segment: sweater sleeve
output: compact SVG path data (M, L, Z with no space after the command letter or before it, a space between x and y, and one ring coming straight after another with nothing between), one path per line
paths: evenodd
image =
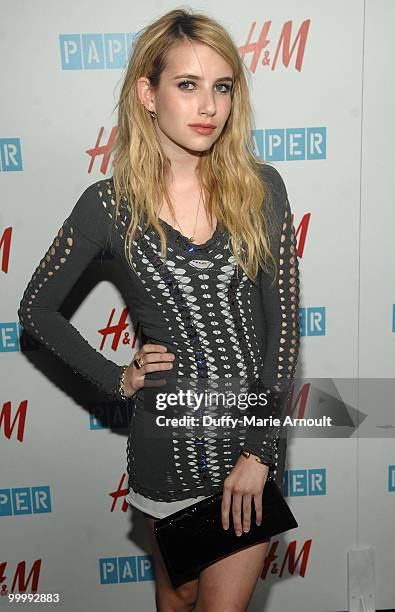
M104 190L109 188L105 180L90 186L83 192L68 217L63 223L49 248L42 258L25 290L18 309L19 322L27 333L36 339L72 368L74 372L80 374L112 398L119 400L118 383L123 367L106 358L86 341L70 321L63 317L59 310L66 297L88 265L100 251L106 248L110 230L111 220L100 200Z
M281 422L295 374L299 351L300 338L299 315L299 270L295 232L291 217L291 210L284 181L278 171L271 166L265 165L261 170L266 182L272 190L275 210L274 224L276 229L271 239L271 250L277 264L277 275L273 283L273 276L261 271L258 282L264 321L265 337L264 363L259 382L259 392L265 392L268 403L263 407L254 410L255 417L269 417L278 418ZM265 427L249 425L243 449L260 457L266 465L275 464L277 457L277 439L281 430L281 425Z

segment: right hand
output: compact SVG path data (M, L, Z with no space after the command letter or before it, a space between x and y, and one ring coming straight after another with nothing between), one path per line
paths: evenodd
M166 345L145 343L135 355L133 360L143 357L144 365L140 368L136 368L132 360L125 372L124 383L124 392L126 397L130 397L136 393L140 388L144 387L144 381L145 375L149 372L172 369L175 358L174 353L168 352Z

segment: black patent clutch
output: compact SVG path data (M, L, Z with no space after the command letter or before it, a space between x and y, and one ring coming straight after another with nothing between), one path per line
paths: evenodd
M229 530L223 530L221 517L222 491L155 522L154 531L165 564L174 589L184 583L197 578L201 570L213 563L233 553L260 542L267 541L273 536L297 527L298 524L280 490L275 481L267 479L265 483L262 499L262 523L258 527L255 522L255 510L253 500L251 504L251 524L250 531L237 537L234 530L231 510L229 514Z

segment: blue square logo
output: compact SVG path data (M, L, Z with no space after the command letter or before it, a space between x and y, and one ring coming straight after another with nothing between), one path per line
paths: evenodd
M19 339L19 331L20 327L17 322L10 322L8 323L0 323L0 352L16 352L20 350Z
M68 35L60 35L59 40L61 60L61 65L63 70L82 70L82 51L81 38L79 34L70 34Z
M4 138L0 140L0 153L1 171L6 172L23 171L22 157L20 139L18 138Z
M391 492L395 492L395 465L389 465L388 468L388 491Z

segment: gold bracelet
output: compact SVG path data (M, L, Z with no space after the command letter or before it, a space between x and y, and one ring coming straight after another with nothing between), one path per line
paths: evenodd
M240 454L246 457L247 458L252 454L248 451L242 450L241 449ZM259 457L254 455L254 459L260 463L265 465L261 458Z
M122 371L120 375L119 381L119 385L118 390L120 396L123 400L127 400L129 398L125 395L123 385L124 387L124 382L126 370L128 367L128 365L124 365L123 367L122 365Z

